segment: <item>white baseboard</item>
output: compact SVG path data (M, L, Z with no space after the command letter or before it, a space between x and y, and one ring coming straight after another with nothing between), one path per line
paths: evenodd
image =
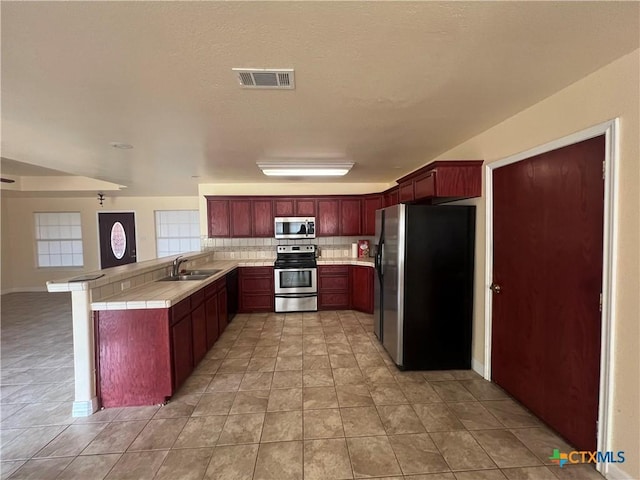
M29 292L47 292L47 290L46 286L40 286L38 287L18 287L14 288L2 289L0 292L1 295L12 293Z
M98 410L98 404L97 397L93 397L90 401L73 401L72 417L86 417L91 415Z
M481 363L475 359L472 359L472 370L474 371L483 377L484 377L485 373L485 369L484 364Z
M609 480L634 480L637 478L626 472L620 467L614 464L607 464L606 466L607 472L605 478Z

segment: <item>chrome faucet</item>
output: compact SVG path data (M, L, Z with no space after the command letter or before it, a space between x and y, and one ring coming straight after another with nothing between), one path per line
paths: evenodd
M171 276L175 277L179 275L179 269L181 264L188 261L188 259L181 256L179 256L173 261L172 265L172 269Z

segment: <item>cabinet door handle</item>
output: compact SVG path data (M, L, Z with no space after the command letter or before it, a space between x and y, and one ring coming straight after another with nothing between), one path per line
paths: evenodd
M496 294L499 294L501 291L501 286L495 282L491 284L489 288Z

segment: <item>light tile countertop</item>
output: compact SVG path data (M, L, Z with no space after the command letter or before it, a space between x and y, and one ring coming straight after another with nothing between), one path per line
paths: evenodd
M123 291L97 302L91 302L91 309L95 311L100 310L119 310L142 309L168 308L201 289L223 277L239 266L244 266L242 262L231 260L216 260L196 267L200 270L219 269L219 272L203 280L183 281L152 281L131 289ZM264 263L255 261L251 266Z
M185 281L160 281L156 280L148 281L143 284L114 294L91 303L91 309L95 311L106 310L145 309L168 308L201 289L221 278L238 267L265 266L273 266L273 260L255 259L237 259L233 260L214 260L197 266L197 270L219 269L219 272L203 280ZM125 278L134 272L139 275L158 268L167 263L167 259L162 260L145 262L142 264L132 264L107 270L103 270L93 273L105 273L105 276L95 280L80 282L71 282L67 279L48 282L48 292L88 290ZM318 265L355 265L373 267L373 258L323 257L319 257L317 261Z
M374 266L374 258L366 257L361 258L341 257L320 257L316 260L318 265L332 265L336 264L351 265L367 266L372 267Z

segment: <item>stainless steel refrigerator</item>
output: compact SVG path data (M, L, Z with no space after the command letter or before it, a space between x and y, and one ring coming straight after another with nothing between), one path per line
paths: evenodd
M376 211L375 252L376 278L374 292L374 332L395 363L401 368L410 370L467 369L471 367L471 355L475 221L475 206L413 205L399 204Z

